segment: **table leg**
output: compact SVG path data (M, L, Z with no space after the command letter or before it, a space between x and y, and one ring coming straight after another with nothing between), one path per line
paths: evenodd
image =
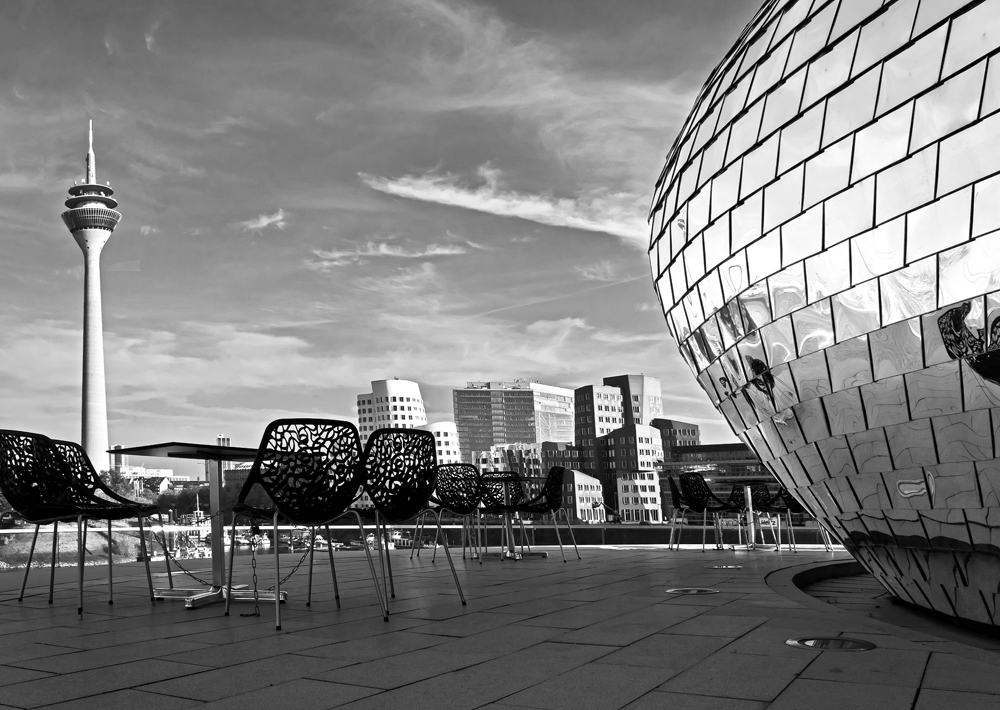
M745 485L744 490L747 520L748 542L748 549L755 549L755 535L756 533L754 519L754 513L751 494L751 485Z

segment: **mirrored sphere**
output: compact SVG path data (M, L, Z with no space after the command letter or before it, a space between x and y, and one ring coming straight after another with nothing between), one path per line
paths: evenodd
M764 4L705 84L667 156L652 199L649 262L668 329L702 388L739 436L805 507L892 593L915 604L986 624L1000 624L1000 212L1000 0L772 0Z

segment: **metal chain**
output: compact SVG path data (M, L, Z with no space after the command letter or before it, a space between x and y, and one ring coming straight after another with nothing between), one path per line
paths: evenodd
M255 614L244 614L240 616L259 616L259 610L257 606L258 596L256 567L257 569L256 550L259 545L258 536L260 532L256 518L251 518L251 564L253 572L253 580L255 599ZM166 555L178 568L184 574L205 586L213 586L212 582L204 580L185 568L181 563L178 558L171 554L165 543L165 533L161 533L162 539L153 534L152 536L161 547ZM301 567L309 553L308 548L287 575L280 580L280 584L284 585ZM208 517L209 521L226 511L225 510ZM272 591L276 587L272 585L264 591ZM231 544L235 544L234 540Z
M254 612L240 615L242 617L260 617L258 584L256 550L258 546L258 541L259 527L255 519L251 518L251 535L250 539L252 576L254 603Z

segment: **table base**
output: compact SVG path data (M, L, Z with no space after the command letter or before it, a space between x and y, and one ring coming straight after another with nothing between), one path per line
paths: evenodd
M524 558L548 558L548 552L515 552L505 551L503 552L487 552L482 555L482 559L501 559L520 560Z
M154 589L154 600L184 601L186 608L192 609L226 601L226 587L213 586L207 589L198 589L164 588ZM248 590L248 585L242 584L233 586L230 598L232 602L259 602L275 601L274 592L259 592L255 601L253 590ZM283 590L280 597L281 602L287 602L287 592Z

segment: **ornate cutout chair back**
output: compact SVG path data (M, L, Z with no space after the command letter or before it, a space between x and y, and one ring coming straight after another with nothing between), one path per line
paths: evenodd
M552 516L552 521L563 561L566 562L565 554L563 550L558 529L557 513L561 511L564 515L578 559L582 559L579 552L569 518L569 512L563 507L563 485L566 469L561 466L554 466L548 471L542 491L534 498L512 506L511 509L517 512L543 515L547 514Z
M383 429L374 431L366 443L363 462L364 472L364 487L377 511L389 521L394 522L412 519L424 509L434 489L437 476L436 445L433 433L422 430L398 429Z
M39 506L52 505L71 505L75 502L80 502L80 491L67 464L59 454L52 440L41 434L11 430L0 430L0 490L11 506L28 520L33 521L40 515L44 518Z
M326 524L332 517L342 514L358 496L362 482L360 473L361 447L357 430L350 422L316 419L280 419L269 424L264 433L258 453L246 482L240 493L237 506L244 506L254 484L259 484L279 511L293 521L305 525Z
M456 515L466 516L475 512L479 505L482 495L479 472L474 465L462 463L438 464L434 502Z
M718 500L700 474L694 473L681 473L680 478L680 487L684 501L691 510L698 512L711 511L715 506L710 505L713 499Z
M670 490L672 506L674 510L682 510L687 507L682 495L673 476L668 476L667 478Z

